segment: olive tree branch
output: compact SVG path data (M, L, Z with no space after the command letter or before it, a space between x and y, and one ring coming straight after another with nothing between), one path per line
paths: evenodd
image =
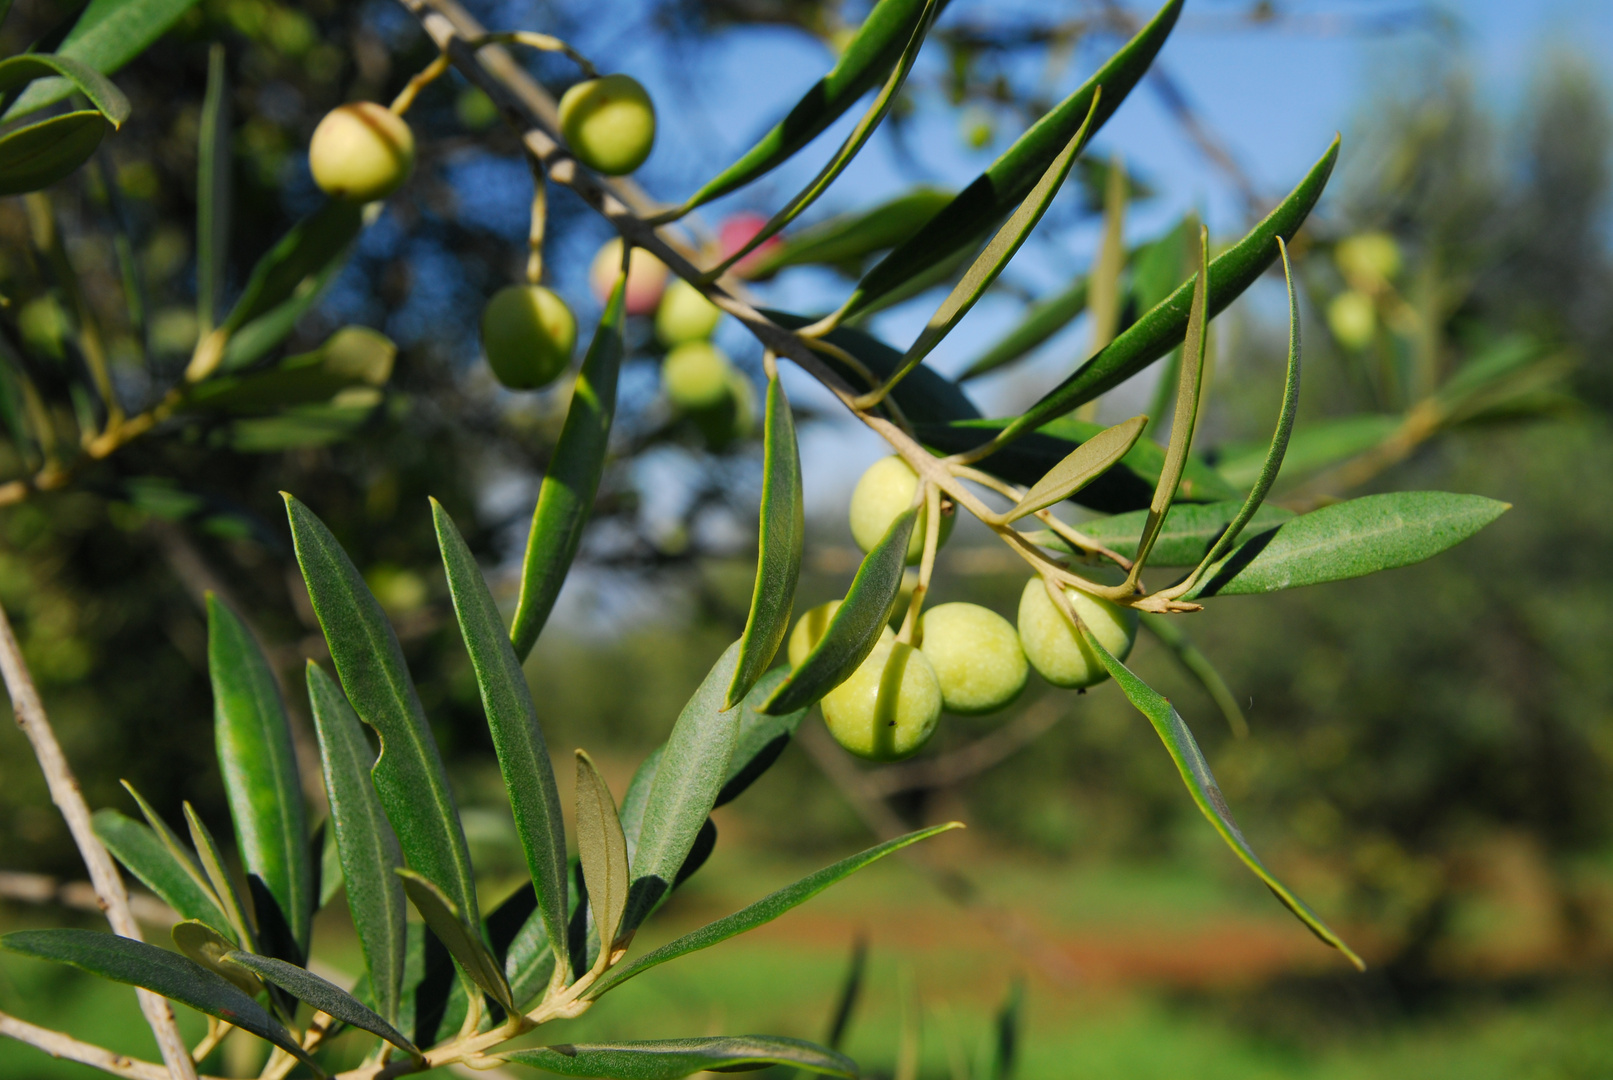
M124 1055L74 1039L65 1034L37 1026L0 1011L0 1034L32 1046L58 1059L71 1061L90 1066L111 1074L136 1080L170 1080L173 1074L163 1066Z
M0 607L0 670L13 705L15 720L29 740L47 782L52 798L61 812L86 865L100 906L116 934L139 941L143 937L131 909L125 885L108 852L94 833L88 806L51 726L7 616ZM196 1080L195 1066L179 1033L171 1007L163 997L147 990L136 990L140 1005L167 1065L167 1075L176 1080Z

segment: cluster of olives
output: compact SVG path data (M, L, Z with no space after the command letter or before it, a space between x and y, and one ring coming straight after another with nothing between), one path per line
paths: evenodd
M1011 704L1024 689L1032 667L1052 685L1083 689L1109 677L1099 658L1048 595L1041 578L1032 578L1021 593L1016 625L980 604L947 602L927 610L917 622L914 645L904 643L886 626L873 650L852 675L823 698L820 706L827 726L840 745L860 757L885 761L911 756L932 737L943 711L964 715L990 714ZM883 537L894 519L913 505L920 480L902 459L892 455L875 463L861 476L850 501L850 527L857 544L866 552ZM1138 623L1135 611L1074 589L1065 590L1072 608L1111 654L1124 660L1134 644ZM797 668L822 636L841 601L833 601L808 611L797 623L788 641L788 663ZM910 566L921 560L928 509L922 509L906 556ZM941 543L951 533L951 515L938 522Z

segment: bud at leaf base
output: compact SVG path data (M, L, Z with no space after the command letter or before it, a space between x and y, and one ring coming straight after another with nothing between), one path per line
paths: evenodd
M576 323L566 304L549 289L535 285L510 285L496 293L483 310L481 321L482 343L495 378L507 388L521 390L541 388L554 381L569 364L576 337Z
M997 711L1016 699L1028 681L1028 664L1014 625L997 613L976 604L953 602L931 608L922 615L920 648L936 673L946 710L963 715L977 715Z
M407 180L414 165L415 147L412 132L405 120L384 106L373 102L352 102L330 111L318 124L309 144L309 165L316 184L330 197L366 203L389 195Z
M851 497L849 515L851 531L856 542L864 552L871 550L885 534L894 520L911 506L918 488L918 475L898 456L892 455L875 462L860 478ZM917 565L922 559L927 508L920 511L908 546L907 565ZM944 514L941 521L938 546L945 543L951 532L955 515Z
M653 146L656 128L655 108L643 86L628 75L613 74L575 84L564 93L559 105L560 132L579 161L602 173L615 176L631 173L647 158Z
M1040 577L1028 581L1022 593L1018 613L1018 631L1021 644L1030 663L1051 684L1067 688L1085 688L1110 677L1101 660L1049 596ZM1072 588L1064 590L1072 608L1103 646L1117 659L1123 660L1130 654L1138 628L1138 616L1135 611Z

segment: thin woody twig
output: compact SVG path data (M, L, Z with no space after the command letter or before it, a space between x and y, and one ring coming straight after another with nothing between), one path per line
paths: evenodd
M114 1075L139 1080L169 1080L172 1074L161 1065L133 1058L76 1040L62 1033L34 1025L0 1011L0 1034L35 1047L55 1058L84 1064Z
M94 833L87 804L52 729L8 618L0 607L0 670L10 696L17 724L27 736L46 779L53 800L60 809L89 872L99 904L116 934L141 941L141 932L130 907L129 898L122 879L103 845ZM195 1080L196 1074L188 1049L180 1037L171 1007L164 998L147 990L136 990L141 1006L173 1080Z

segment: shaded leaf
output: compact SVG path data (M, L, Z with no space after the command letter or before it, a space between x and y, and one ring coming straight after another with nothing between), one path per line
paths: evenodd
M431 931L447 948L455 960L471 979L486 993L510 1012L514 1011L509 988L499 965L475 928L464 919L450 898L427 878L408 869L394 871L402 881L405 893Z
M112 809L101 809L93 815L93 826L97 836L117 860L148 888L184 919L198 920L223 933L233 933L226 917L193 863L187 866L168 848L150 828Z
M1200 561L1242 508L1240 502L1225 501L1205 504L1178 503L1172 506L1157 534L1150 562L1157 566L1193 566ZM1082 522L1078 528L1083 534L1128 559L1134 555L1147 510L1138 511ZM1247 526L1264 531L1294 518L1293 512L1277 506L1262 505ZM1062 540L1050 533L1035 534L1035 542L1069 551Z
M820 1074L852 1079L859 1075L855 1061L805 1041L773 1036L723 1036L705 1038L598 1044L566 1044L513 1051L498 1055L505 1060L562 1075L586 1077L612 1077L624 1080L672 1080L705 1071L746 1071L782 1064Z
M1083 275L1060 292L1032 306L1017 325L973 361L958 377L959 382L979 377L1021 358L1056 334L1087 309L1089 290L1089 280Z
M66 81L72 90L81 93L116 129L129 117L129 102L122 92L103 75L84 63L71 57L46 53L25 53L0 60L0 97L7 97L37 80L58 77Z
M766 702L789 675L789 668L781 666L762 676L740 704L736 740L727 775L715 801L715 806L721 806L739 796L777 760L807 713L808 707L776 715L761 712L759 707Z
M231 160L228 78L225 47L220 41L210 46L207 82L198 132L196 266L198 324L202 335L210 332L215 326L223 296L230 223Z
M1130 451L1149 422L1147 416L1138 416L1106 429L1084 442L1044 475L1004 517L1004 522L1011 522L1062 501L1080 490L1114 466Z
M342 392L354 388L379 388L387 385L398 349L386 335L362 326L341 327L314 350L284 358L271 367L241 375L215 377L188 389L177 407L181 409L240 414L278 414L289 406L326 402Z
M78 61L105 75L114 74L162 35L197 0L90 0L56 51L57 57ZM52 79L34 83L5 114L10 120L68 97L74 88L70 81Z
M185 802L183 808L192 842L215 895L221 900L223 909L235 930L237 939L253 950L258 947L252 924L246 918L244 905L224 864L221 852L214 838L189 802Z
M588 756L580 750L576 754L577 766L576 789L579 857L603 953L608 945L612 950L621 929L627 901L629 871L626 845L613 797Z
M381 1017L336 985L298 966L275 959L232 950L221 958L224 965L247 969L261 979L278 987L316 1009L352 1026L375 1034L412 1055L419 1056L419 1049Z
M1314 472L1352 457L1381 443L1402 426L1402 416L1369 413L1296 425L1291 434L1279 477L1290 480ZM1254 484L1265 464L1269 443L1227 448L1217 461L1216 468L1230 483L1246 488Z
M221 976L250 996L255 996L265 991L263 985L252 973L226 967L222 963L224 956L237 951L233 943L202 922L186 921L173 926L170 936L180 951L195 962Z
M93 154L111 125L97 110L82 110L64 114L11 131L0 138L0 195L14 195L42 189L71 174Z

